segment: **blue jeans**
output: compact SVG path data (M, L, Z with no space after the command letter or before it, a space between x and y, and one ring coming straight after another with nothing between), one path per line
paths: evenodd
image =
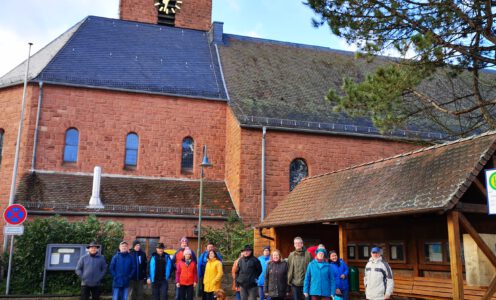
M267 296L267 298L265 298L264 290L264 286L258 286L259 295L259 299L262 300L267 299L265 300L270 300L270 296Z
M292 298L290 299L295 300L301 300L305 299L304 295L303 294L303 286L291 286L292 295L291 296Z
M119 288L113 288L112 300L127 300L128 296L128 287L123 287Z
M240 291L236 291L235 295L235 299L237 300L241 300L241 298Z
M349 290L341 290L341 294L342 294L341 296L343 300L348 300L349 298Z

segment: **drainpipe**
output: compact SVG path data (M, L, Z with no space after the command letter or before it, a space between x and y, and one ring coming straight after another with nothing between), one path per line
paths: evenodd
M36 157L37 147L37 141L38 135L39 129L38 131L40 117L41 111L41 105L43 97L43 81L39 81L39 92L38 103L36 120L34 136L33 143L33 153L32 157L31 170L35 170Z
M101 171L101 167L95 165L94 170L93 184L92 191L92 195L90 199L89 204L86 208L95 209L101 209L105 208L101 201L100 196Z
M265 152L266 132L266 127L264 126L262 130L263 133L262 138L262 146L261 167L261 221L262 223L265 217Z

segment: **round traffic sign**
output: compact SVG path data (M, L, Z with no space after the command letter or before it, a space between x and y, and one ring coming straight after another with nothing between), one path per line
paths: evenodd
M13 204L13 205L8 206L4 212L4 219L8 224L13 225L18 225L23 223L26 219L27 215L27 211L25 207L21 205L17 204Z

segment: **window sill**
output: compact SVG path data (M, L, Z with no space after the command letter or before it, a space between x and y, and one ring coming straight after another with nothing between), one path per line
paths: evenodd
M126 164L123 168L124 170L131 171L135 171L137 168L137 166L127 165Z

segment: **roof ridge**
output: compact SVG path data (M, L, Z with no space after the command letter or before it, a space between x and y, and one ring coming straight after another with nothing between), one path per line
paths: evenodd
M41 49L40 48L40 52L41 50L57 40L63 35L65 34L77 26L78 27L64 44L50 59L40 71L37 75L32 78L32 79L36 79L40 74L42 74L45 69L52 63L74 38L78 33L83 25L89 20L89 16L87 16L81 20L64 32L51 42Z
M468 137L462 138L456 140L443 143L422 148L406 152L389 157L384 158L355 165L341 169L321 174L304 178L302 181L304 181L315 178L326 176L332 174L341 172L366 166L381 162L392 160L403 157L409 156L415 154L432 150L448 146L455 144L464 142L480 138L491 135L496 135L496 130L491 130L478 135L472 135Z
M103 173L100 175L103 177L111 178L134 179L154 180L169 181L197 182L201 179L180 178L166 177L146 176L126 175L123 174ZM82 176L93 177L93 173L81 172L71 172L55 171L47 170L31 169L30 172L33 173L46 174L61 175ZM206 182L224 182L224 180L203 180Z

